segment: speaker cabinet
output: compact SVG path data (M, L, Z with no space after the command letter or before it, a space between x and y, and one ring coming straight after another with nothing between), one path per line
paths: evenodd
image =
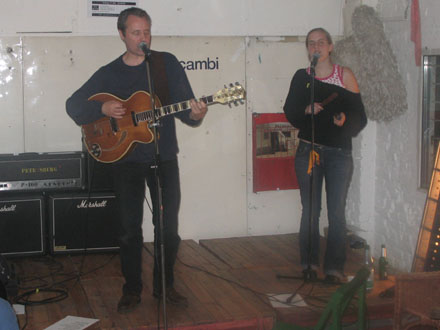
M45 221L45 201L42 195L27 196L21 195L13 197L4 197L0 198L0 253L4 255L18 256L35 255L41 255L45 253L45 232L46 228Z
M61 194L49 196L49 203L50 243L51 253L57 254L64 253L79 253L112 251L118 250L119 246L117 237L118 231L118 213L114 194L110 193L93 193L91 194Z

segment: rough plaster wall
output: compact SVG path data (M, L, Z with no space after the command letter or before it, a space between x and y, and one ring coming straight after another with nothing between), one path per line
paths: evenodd
M386 35L396 56L398 68L403 77L407 92L408 111L391 122L378 124L376 142L377 152L375 206L376 211L375 226L375 255L379 255L379 247L381 243L387 243L388 253L391 265L397 269L410 271L416 245L426 197L426 191L418 190L418 145L420 137L419 121L421 109L419 105L421 68L415 66L414 55L414 45L410 40L410 19L409 0L381 0L377 7L384 25ZM433 36L440 33L438 26L426 25L426 21L433 21L440 11L440 3L436 0L420 0L421 8L422 34L422 45L426 47L425 36ZM430 9L425 11L421 7Z
M335 50L332 56L335 62L351 68L356 75L362 95L366 114L369 119L377 121L389 121L396 117L407 110L406 94L406 90L396 64L396 58L384 33L383 25L374 8L366 5L361 5L354 9L351 22L352 28L352 35L335 43Z
M361 197L362 197L361 186L362 158L361 147L363 139L363 135L362 134L356 138L352 140L353 146L353 154L354 168L353 175L348 194L346 206L346 216L347 224L363 230L365 230L365 226L361 223L359 213L360 215Z

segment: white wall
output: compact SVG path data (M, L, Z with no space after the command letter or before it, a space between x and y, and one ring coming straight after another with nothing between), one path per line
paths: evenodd
M386 34L389 39L397 59L399 69L405 81L408 97L408 111L398 118L389 123L382 123L377 125L376 147L377 151L376 181L375 198L376 217L375 222L376 256L381 243L387 243L389 251L389 257L393 266L403 269L410 269L420 227L426 195L426 191L418 189L418 176L419 170L418 161L419 143L421 135L420 124L421 108L420 104L421 68L415 66L414 45L410 40L410 2L403 0L384 0L379 2L379 9L385 28ZM421 0L420 5L422 36L422 47L440 48L439 27L438 18L440 11L440 2L436 0Z
M23 127L24 123L23 102L23 83L21 40L16 37L2 37L0 44L0 98L1 120L0 141L9 141L9 143L2 142L1 153L23 152L24 148L24 140Z
M294 1L284 0L267 1L263 0L177 0L158 0L154 1L138 0L138 6L147 10L153 21L152 31L154 35L171 36L254 36L305 35L309 29L318 25L325 25L329 32L336 35L340 33L342 0L298 0ZM2 25L0 32L4 35L19 32L69 32L75 34L100 35L116 35L116 19L112 17L89 17L88 12L89 0L40 0L34 1L17 0L2 2Z

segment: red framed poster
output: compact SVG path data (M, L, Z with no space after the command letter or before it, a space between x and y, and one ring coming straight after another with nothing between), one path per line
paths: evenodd
M253 192L276 190L298 189L298 184L294 169L294 161L296 150L298 145L297 130L287 120L283 113L253 113Z

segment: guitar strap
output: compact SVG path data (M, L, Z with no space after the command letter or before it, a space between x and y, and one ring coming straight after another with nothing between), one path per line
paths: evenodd
M168 83L165 64L163 53L156 51L152 51L150 59L151 59L151 67L153 79L153 84L154 90L160 101L162 106L169 104L169 92Z

